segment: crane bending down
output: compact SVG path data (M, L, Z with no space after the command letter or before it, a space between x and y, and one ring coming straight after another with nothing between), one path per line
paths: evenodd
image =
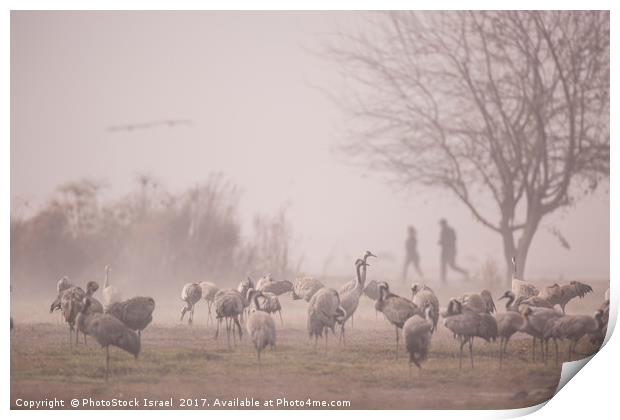
M325 335L325 348L327 351L328 331L330 328L335 335L334 329L335 323L346 319L346 312L340 303L340 299L338 293L335 289L325 287L316 292L309 301L308 309L307 326L309 337L315 339L315 349L318 344L318 338Z
M230 341L230 333L232 328L233 341L235 338L235 325L238 329L240 341L242 337L241 324L240 326L239 317L245 309L244 300L238 290L228 289L218 291L214 302L216 317L218 323L214 339L218 338L220 326L223 318L226 323L227 344L229 349L231 348Z
M271 316L267 313L262 311L258 300L262 292L252 289L248 290L248 299L253 302L255 308L250 313L246 322L246 329L254 345L257 355L258 362L260 368L261 362L261 352L268 346L270 346L272 350L275 350L276 340L276 329L275 324Z
M200 283L202 291L202 298L206 301L208 308L208 312L207 325L212 319L212 307L217 293L220 289L213 283L205 281Z
M180 320L182 321L186 313L189 312L188 322L189 326L193 324L193 319L194 311L196 303L198 303L202 297L202 288L200 284L195 282L185 284L182 290L181 296L181 300L185 302L181 310L181 315Z
M420 370L422 361L426 360L433 330L431 314L432 308L427 306L424 312L424 317L415 315L408 319L403 326L402 332L407 352L409 353L409 375L411 378L411 363L415 364Z

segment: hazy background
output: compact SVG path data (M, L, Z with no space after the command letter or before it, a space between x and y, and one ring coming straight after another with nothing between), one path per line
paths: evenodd
M381 256L373 266L374 272L389 277L400 272L408 223L417 227L422 267L431 281L438 276L438 219L445 216L457 231L460 262L474 272L488 257L503 261L499 237L476 223L465 208L442 191L397 191L382 182L381 177L354 166L338 151L347 123L344 113L321 89L337 91L343 82L334 65L311 51L318 51L337 28L363 28L364 23L356 13L152 12L12 12L11 24L11 209L33 213L47 202L57 185L84 177L107 181L103 199L118 198L135 186L136 173L151 174L171 192L179 192L207 179L210 173L220 172L242 189L239 207L243 235L250 235L255 214L272 214L284 207L293 231L293 261L304 255L301 271L315 274L354 275L352 261L368 248ZM570 209L560 211L545 219L529 253L527 276L533 278L609 278L609 199L605 187ZM108 131L109 126L172 119L190 119L193 124L170 127L163 125L130 131ZM572 247L566 251L546 229L558 227ZM52 290L57 277L48 280Z

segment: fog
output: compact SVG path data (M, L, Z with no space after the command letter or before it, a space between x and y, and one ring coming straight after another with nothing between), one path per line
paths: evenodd
M353 261L368 248L379 255L372 268L386 277L400 273L408 224L417 226L422 266L430 280L438 276L438 219L445 216L458 233L459 261L474 272L488 257L503 263L500 238L477 223L466 209L445 191L417 189L404 191L390 186L381 175L352 164L339 148L348 122L345 114L324 90L337 92L344 82L335 65L316 53L338 28L363 28L364 22L357 13L105 12L12 12L11 25L11 209L33 213L47 203L58 185L86 177L106 181L103 201L121 197L134 187L136 174L150 174L172 192L180 192L207 180L210 174L220 172L241 189L239 212L243 235L250 235L255 214L273 214L284 208L293 232L292 261L302 260L303 273L354 275ZM609 278L609 200L606 188L594 195L543 220L529 254L527 273L533 278ZM168 119L191 120L191 124L165 125L117 131L108 129L116 125L149 123ZM570 250L564 249L548 230L557 227L570 242Z

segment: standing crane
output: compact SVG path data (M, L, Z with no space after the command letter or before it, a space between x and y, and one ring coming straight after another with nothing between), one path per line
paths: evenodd
M122 301L122 296L119 290L109 282L111 269L109 265L105 265L105 279L104 286L102 291L103 303L106 308L114 303Z
M80 302L75 306L79 311L79 322L85 332L95 338L100 345L106 350L106 360L105 381L108 382L110 358L109 351L109 346L115 346L131 354L137 359L141 349L140 339L138 335L115 317L109 314L93 313L87 312L91 303L90 299L86 298L84 302Z
M346 313L346 317L342 320L339 341L340 339L344 345L345 341L345 327L346 323L354 314L358 307L360 298L363 292L364 283L366 278L366 267L367 265L363 259L357 259L355 263L356 273L356 278L355 287L347 287L350 285L348 284L342 287L339 291L340 303ZM363 266L363 274L359 273Z
M459 369L462 368L463 347L468 343L469 348L471 367L474 368L473 351L473 344L474 338L479 337L488 342L496 340L498 328L495 318L491 315L485 312L480 313L470 309L465 308L464 304L459 299L452 299L444 316L444 325L460 340L459 359Z
M398 358L399 329L402 329L405 321L415 315L419 315L423 316L423 313L418 306L409 300L400 296L390 293L388 282L379 282L380 299L375 302L375 309L379 312L383 313L387 320L395 327L396 339L396 358Z
M115 317L116 318L133 331L137 331L138 337L141 341L141 333L152 321L152 317L155 307L155 300L151 297L137 296L127 300L115 303L106 308L105 313Z
M426 319L432 321L432 330L433 334L437 330L437 326L439 317L439 302L437 297L432 289L425 285L421 285L414 283L411 288L412 294L412 302L420 308L426 314L426 308L430 308L429 315Z
M267 313L261 310L258 299L262 292L252 289L248 290L248 299L254 303L255 309L251 311L246 322L246 329L254 345L257 355L258 362L260 368L261 362L261 352L269 345L273 351L275 349L276 341L276 329L275 324L271 316Z

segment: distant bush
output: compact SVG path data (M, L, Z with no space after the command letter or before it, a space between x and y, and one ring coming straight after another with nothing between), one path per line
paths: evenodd
M121 267L127 277L148 281L150 285L157 286L181 278L187 281L215 280L220 284L235 284L248 273L260 275L269 271L279 276L289 274L289 252L291 229L283 210L275 216L256 216L253 235L244 244L237 212L240 190L221 174L213 174L204 182L179 194L170 194L151 176L138 176L135 190L125 196L107 203L100 203L103 184L85 179L61 185L42 209L26 218L11 214L11 281L24 289L34 289L42 280L48 284L64 275L80 279L93 273L103 273L103 266Z

